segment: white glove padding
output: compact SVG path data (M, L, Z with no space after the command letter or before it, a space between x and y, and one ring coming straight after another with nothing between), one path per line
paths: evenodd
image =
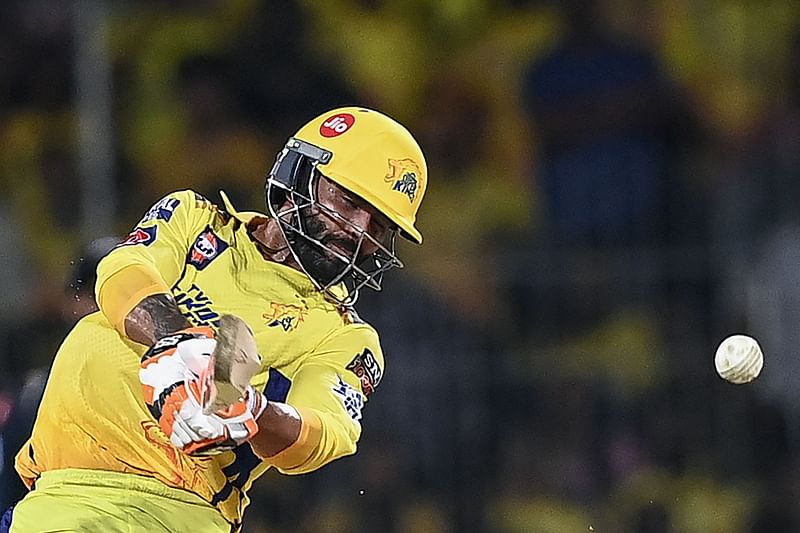
M250 439L259 430L255 420L266 406L266 397L249 387L246 392L246 397L225 409L209 415L203 414L203 406L207 405L213 391L213 365L211 355L216 346L215 333L210 327L196 327L182 330L159 340L145 355L142 360L140 376L148 407L160 426L175 446L190 454L215 454L234 447Z
M247 397L228 408L209 415L204 414L196 394L189 394L188 401L183 402L179 411L175 413L170 438L173 445L191 455L213 455L235 447L251 438L258 432L256 420L266 406L266 398L249 386L246 393Z

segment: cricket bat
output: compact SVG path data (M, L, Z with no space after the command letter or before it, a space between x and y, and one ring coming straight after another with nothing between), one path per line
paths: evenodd
M253 376L260 370L261 360L252 331L245 321L234 315L226 314L221 317L216 339L216 347L211 355L209 387L204 396L203 411L207 415L229 407L242 399Z

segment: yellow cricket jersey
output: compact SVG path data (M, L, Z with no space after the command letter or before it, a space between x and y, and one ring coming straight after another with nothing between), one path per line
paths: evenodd
M237 528L248 501L246 494L254 479L273 466L288 474L311 472L337 457L354 453L361 430L361 411L368 396L378 384L383 374L383 358L376 330L326 300L302 272L263 259L246 229L246 215L220 209L190 190L168 195L150 209L129 236L99 264L97 288L101 311L85 317L74 327L58 350L30 440L17 455L16 469L29 486L44 472L72 468L134 473L156 478L167 485L191 491L216 507ZM304 424L299 442L268 460L259 459L248 444L214 457L191 457L175 449L147 410L138 376L141 358L147 348L124 337L113 323L124 317L106 317L104 286L130 264L160 274L184 315L195 325L216 325L221 314L232 313L244 319L252 328L264 363L252 384L273 401L286 402L298 409ZM131 289L131 302L155 291L147 290Z

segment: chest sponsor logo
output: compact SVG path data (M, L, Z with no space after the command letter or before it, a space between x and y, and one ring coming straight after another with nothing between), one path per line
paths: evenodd
M125 239L115 246L117 247L141 244L148 246L156 240L157 233L157 229L156 225L151 227L137 227L127 235Z
M194 325L198 326L205 325L220 326L220 315L213 308L214 303L201 289L198 285L192 284L188 290L179 292L175 294L175 301L184 316Z
M215 234L208 226L203 232L199 234L189 252L187 260L188 264L195 266L198 270L202 270L224 251L230 246Z
M162 220L169 222L180 202L180 200L176 198L169 198L169 197L161 200L150 208L150 209L144 216L140 222L140 224L153 220Z
M332 389L334 393L341 397L341 400L345 409L353 420L360 420L362 417L362 412L364 405L364 400L361 394L357 390L342 379L341 376L337 376L338 382Z
M357 355L345 368L352 372L359 378L364 393L367 397L377 388L382 378L382 372L373 354L368 348L364 348L363 352Z
M271 309L262 315L268 327L275 327L283 329L283 331L288 332L294 331L299 325L305 321L305 317L307 312L307 308L294 305L271 302Z

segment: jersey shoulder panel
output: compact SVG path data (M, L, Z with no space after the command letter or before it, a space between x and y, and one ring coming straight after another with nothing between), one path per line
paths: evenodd
M115 249L133 249L137 250L167 241L178 246L186 242L206 225L213 222L219 212L216 206L199 194L191 190L184 190L171 193L163 197L156 202L146 211L130 233L119 243Z
M110 251L99 263L96 290L98 295L109 279L122 270L132 265L140 265L151 272L150 278L160 277L168 288L179 279L184 269L186 257L199 235L205 228L221 223L221 214L216 207L194 191L184 190L166 195L149 208L127 236Z
M150 225L150 223L163 224L177 223L182 225L199 226L205 223L212 223L216 218L224 222L230 217L226 212L200 193L190 189L173 192L165 196L152 205L136 226Z

